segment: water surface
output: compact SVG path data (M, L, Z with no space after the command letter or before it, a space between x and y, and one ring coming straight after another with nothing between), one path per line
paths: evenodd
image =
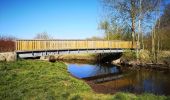
M109 64L102 65L100 64L91 64L85 63L87 64L66 63L68 64L68 71L74 76L78 78L83 79L91 86L94 91L101 93L107 93L112 94L119 91L124 92L139 93L143 93L147 92L148 93L152 93L162 95L170 95L170 75L169 71L165 71L147 70L143 68L142 68L139 70L130 70L129 68L117 66Z
M78 78L87 78L101 75L105 75L115 73L120 73L120 71L118 67L114 66L109 67L107 66L103 67L105 66L94 65L86 64L69 64L68 67L68 71L72 74Z

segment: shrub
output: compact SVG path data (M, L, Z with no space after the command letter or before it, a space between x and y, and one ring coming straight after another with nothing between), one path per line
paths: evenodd
M49 62L56 62L55 56L53 55L52 54L49 58Z
M122 59L123 58L129 60L135 60L136 59L136 55L135 51L127 50L124 52L123 53Z
M6 36L0 36L0 52L5 52L14 51L15 49L15 41L14 43L15 38L14 37Z

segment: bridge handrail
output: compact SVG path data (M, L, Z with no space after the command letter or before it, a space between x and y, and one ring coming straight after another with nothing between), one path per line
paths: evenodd
M46 40L42 39L34 39L36 40L28 39L18 39L20 40L16 40L16 51L26 51L43 50L60 50L67 49L65 50L70 49L68 50L73 49L103 49L107 48L114 49L118 48L127 49L132 49L136 48L136 44L137 43L134 43L135 45L132 46L132 42L130 41L111 40L110 41L106 40L71 40L55 39Z

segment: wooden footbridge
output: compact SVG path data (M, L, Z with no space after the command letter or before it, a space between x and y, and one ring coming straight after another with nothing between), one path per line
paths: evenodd
M29 57L36 56L41 56L57 54L74 53L102 53L119 52L123 52L124 49L134 49L136 48L136 44L135 42L133 46L131 41L117 41L95 40L16 40L16 53L20 56L25 56Z

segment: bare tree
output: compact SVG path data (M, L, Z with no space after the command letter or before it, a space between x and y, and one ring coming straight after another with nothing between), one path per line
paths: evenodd
M170 44L169 46L170 38L170 33L169 35L170 29L170 4L169 4L167 5L166 5L162 15L157 21L155 27L157 31L156 30L157 34L157 37L155 41L157 41L157 49L158 51L162 49L166 50L170 49ZM159 13L158 14L159 16Z
M124 31L126 33L127 31L128 33L128 31L127 27L119 26L113 21L111 22L108 21L110 20L103 20L105 21L101 21L100 25L99 23L99 28L105 31L104 33L105 35L105 39L110 40L118 40L122 38L126 40L125 37L127 37L128 39L130 38L125 35L123 35Z
M110 11L109 15L113 20L117 20L118 24L123 25L121 24L126 24L131 28L132 46L134 45L135 41L138 41L137 43L138 43L137 45L139 45L139 41L140 37L139 38L140 34L139 36L140 33L142 38L143 36L142 31L142 27L144 27L145 25L142 26L141 22L142 23L148 23L148 18L152 18L153 16L153 12L155 12L156 11L159 4L160 4L160 0L103 0L103 3L107 10L108 9ZM138 23L139 30L136 29L137 27L137 23ZM153 25L154 22L149 21L153 24L149 24L152 25ZM147 20L147 22L144 21ZM138 53L137 56L138 58ZM143 45L142 47L144 47ZM142 42L143 44L143 41Z
M33 39L52 39L52 38L47 32L44 32L36 34L35 38Z
M99 26L99 28L105 31L106 37L108 41L109 39L109 31L110 25L108 21L106 20L105 20L101 22Z
M113 20L117 20L118 24L128 24L129 27L131 27L132 35L131 33L132 37L133 40L132 41L133 43L136 39L136 24L139 19L139 15L141 20L143 18L149 17L150 14L151 16L151 14L155 9L158 4L158 1L160 0L142 0L140 5L140 0L103 0L103 3L106 8L106 9L110 10L109 17L110 15Z

